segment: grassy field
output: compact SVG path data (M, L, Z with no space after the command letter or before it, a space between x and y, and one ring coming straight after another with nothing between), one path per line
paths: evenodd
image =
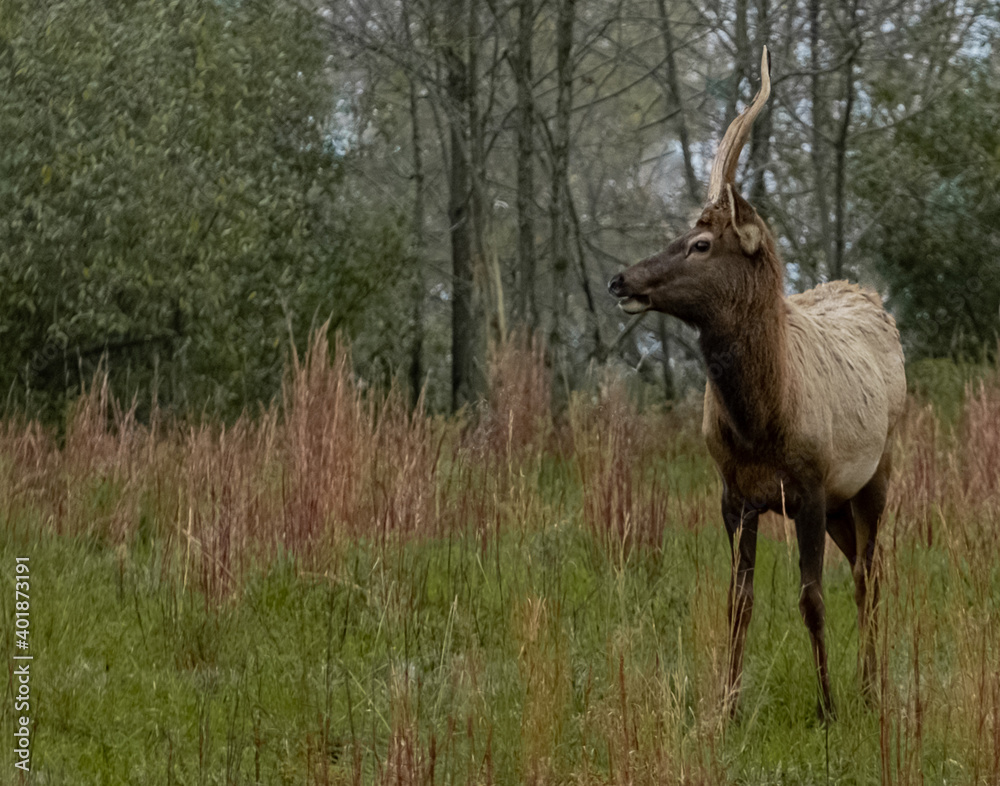
M358 391L345 353L330 356L321 336L311 354L291 370L282 403L230 426L135 422L99 381L76 406L61 437L15 419L0 425L0 562L10 577L0 605L5 620L14 620L14 557L30 557L32 784L514 784L1000 783L1000 386L969 388L953 431L943 429L933 411L913 404L898 439L896 474L883 533L879 696L869 705L858 695L854 591L848 566L830 547L825 577L827 633L838 721L819 725L807 634L799 618L797 556L788 523L771 517L759 546L755 616L750 629L741 712L732 722L721 714L729 553L718 512L718 482L697 433L695 414L636 412L622 387L608 382L572 399L566 417L554 424L548 413L550 384L539 349L521 342L494 356L489 409L452 421L410 411L396 393L372 401ZM11 667L1 715L3 739L14 739L16 684ZM0 783L22 780L7 753ZM17 653L13 624L4 623L4 652Z

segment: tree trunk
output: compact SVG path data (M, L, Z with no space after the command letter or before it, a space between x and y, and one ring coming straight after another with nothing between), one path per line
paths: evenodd
M409 379L412 403L416 404L422 390L424 374L422 360L423 338L423 310L424 286L422 265L424 249L424 214L425 186L418 99L416 86L411 77L409 88L409 96L411 123L411 138L414 188L413 195L412 227L414 252L412 261L413 267L412 313L413 333L410 348Z
M662 353L662 368L665 399L670 402L676 398L676 391L673 373L670 363L670 338L666 316L662 314L658 314L658 330Z
M534 102L532 80L532 45L534 21L534 0L520 0L518 7L519 15L517 51L513 60L517 90L517 184L516 203L518 218L518 255L517 282L515 298L517 316L531 331L537 327L538 315L535 288L536 264L534 213L534 172L533 167L534 145Z
M575 202L571 192L567 188L566 197L567 208L572 225L581 280L581 285L583 292L586 306L592 322L594 344L590 357L595 358L607 357L600 331L600 323L593 293L591 289L587 269L579 216L575 206Z
M479 0L471 0L468 8L466 50L467 54L467 94L469 141L470 210L473 256L473 280L481 317L474 326L476 330L475 341L477 346L482 346L484 335L496 343L506 338L506 318L502 280L497 254L487 248L491 217L486 192L488 157L486 146L486 126L493 97L489 90L481 102L480 89L480 47L482 40ZM493 68L486 68L492 74ZM490 79L491 90L494 82Z
M850 5L846 29L848 51L844 60L843 72L844 90L844 105L835 143L835 195L835 227L833 264L830 273L831 280L843 278L843 262L845 250L845 214L846 208L844 191L846 178L846 156L849 130L855 95L854 82L854 66L859 53L861 43L857 36L857 15L858 1L854 0Z
M669 93L668 98L676 108L677 116L677 131L683 159L685 181L689 197L693 205L699 205L703 199L702 190L694 171L690 148L689 133L678 79L675 52L675 45L670 21L665 0L657 0L661 32L664 46L666 65L666 81Z
M475 264L481 268L485 262L485 215L483 203L486 164L483 123L481 118L477 88L479 77L479 42L480 36L478 8L475 0L470 0L468 8L468 31L465 47L467 56L466 97L468 120L470 195L470 212Z
M449 143L449 193L448 210L452 263L452 409L456 410L474 400L474 372L475 326L473 304L474 295L470 209L471 180L467 142L468 103L469 85L467 64L458 48L465 37L466 30L463 24L467 7L464 0L452 0L448 25L451 33L443 50L446 68L447 112Z
M735 7L735 40L736 48L732 88L727 103L724 129L729 126L737 114L737 107L741 92L742 81L748 75L748 62L750 58L747 18L747 0L736 0Z
M569 239L566 197L568 191L570 114L572 107L572 42L575 11L575 0L558 0L556 39L556 61L557 86L556 109L552 138L552 172L550 214L552 257L554 284L553 338L556 343L560 341L560 325L567 306L566 272L569 266Z
M663 41L666 65L666 82L668 90L668 99L676 107L678 137L681 148L687 194L693 207L704 201L703 191L694 171L690 147L689 134L676 65L675 46L671 24L665 0L657 0L661 34ZM665 398L669 401L674 399L676 394L673 373L670 363L670 337L667 319L661 314L658 319L658 330L662 353L661 359Z
M765 104L760 115L755 122L750 141L749 162L752 181L748 193L749 200L762 215L767 219L768 211L765 176L770 158L770 138L773 126L772 108L775 102L773 98ZM763 47L768 44L770 37L770 21L768 0L757 0L758 20L757 46L750 54L751 61L759 56Z
M827 174L825 150L826 142L823 131L826 126L826 108L821 73L820 50L820 0L810 0L810 55L812 115L811 156L814 172L815 191L817 207L822 255L828 273L833 270L833 248L830 223L830 215L826 179ZM811 285L815 283L818 278L814 269Z

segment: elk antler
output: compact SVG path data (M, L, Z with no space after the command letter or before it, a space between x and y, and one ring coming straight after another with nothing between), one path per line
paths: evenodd
M749 135L752 124L768 99L770 92L770 59L766 45L763 50L761 64L761 85L751 104L732 122L719 146L710 174L708 193L708 204L717 203L727 183L734 183L735 174L740 154Z

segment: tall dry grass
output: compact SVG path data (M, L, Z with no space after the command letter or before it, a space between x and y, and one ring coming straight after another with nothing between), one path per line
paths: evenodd
M959 514L966 520L995 520L1000 509L1000 383L981 382L967 387L961 417L955 431L945 431L932 405L911 401L900 428L894 458L895 469L890 490L889 509L904 526L915 529L929 545L933 544L935 519L944 514Z
M582 497L582 520L608 552L625 555L636 545L656 549L661 546L668 519L670 487L663 473L663 457L670 455L671 435L662 427L663 417L644 415L635 410L621 381L610 379L601 384L595 393L575 395L571 400L569 414L572 456L577 466Z
M1000 385L981 383L967 388L961 417L954 431L944 429L931 406L911 404L899 436L886 531L882 539L883 600L882 605L880 739L884 784L924 784L927 767L939 763L945 749L957 772L952 777L968 783L1000 783L1000 559Z
M485 407L476 432L476 442L483 449L499 454L517 458L549 448L554 432L552 413L552 375L548 364L545 341L539 334L533 335L519 329L504 341L492 347L488 367L488 387Z
M101 368L68 413L64 445L37 423L12 419L0 424L0 502L12 521L29 511L39 525L57 533L87 537L116 547L144 536L165 544L179 566L185 583L200 587L211 597L223 598L239 587L248 568L288 556L303 570L322 573L332 567L344 539L368 539L383 546L394 538L440 537L458 529L474 529L485 545L510 521L527 526L552 518L536 494L541 457L552 452L551 379L541 341L518 335L492 353L488 403L471 422L430 416L421 397L411 408L398 387L377 395L363 389L353 374L350 352L342 343L331 346L325 326L314 334L303 358L293 353L281 399L254 417L245 414L233 424L165 422L155 406L149 424L137 422L134 405L123 409L110 391L106 370Z
M440 535L442 486L438 479L442 447L455 426L427 415L420 400L412 410L396 388L381 396L365 396L354 377L348 350L330 347L324 328L314 335L304 358L293 357L282 399L255 418L245 415L231 425L163 423L155 409L150 424L137 423L134 406L123 410L114 399L104 372L100 371L69 412L64 446L38 424L9 421L0 426L0 499L8 513L31 511L41 525L61 534L86 536L116 547L139 537L157 537L179 561L184 582L194 582L213 597L224 597L238 586L250 564L266 564L281 554L293 557L305 571L324 571L336 556L338 539L363 537L382 542L393 536Z
M291 375L285 386L280 437L284 467L282 536L295 548L329 547L330 535L368 536L383 540L394 534L436 534L437 477L442 446L447 434L447 423L426 416L422 396L411 412L400 389L392 387L382 399L364 396L353 377L350 352L339 346L331 353L325 330L319 330L313 338L304 362L293 356Z
M379 396L364 392L354 377L349 349L331 345L324 327L314 335L303 358L293 355L281 399L256 417L244 416L231 425L166 423L155 407L149 424L137 423L134 406L124 408L115 398L102 371L68 412L64 446L38 424L12 419L0 425L0 503L8 513L30 510L40 523L59 533L82 535L117 545L138 535L164 538L182 559L186 577L198 579L213 594L225 593L249 565L287 554L311 571L327 570L342 538L439 537L458 528L474 527L486 542L510 526L539 526L564 515L576 504L563 493L540 504L541 471L557 465L571 469L567 476L547 476L548 485L569 484L580 488L579 517L609 552L661 545L668 522L696 528L716 519L712 487L677 492L675 464L703 451L694 425L667 414L637 412L621 381L604 380L591 391L573 395L564 421L553 420L551 375L543 341L519 332L491 352L488 399L470 423L430 416L420 398L411 409L396 387ZM930 548L945 530L974 558L991 553L1000 501L1000 385L981 383L969 388L957 432L946 434L931 408L911 405L900 429L888 509L895 524L891 537L919 538Z

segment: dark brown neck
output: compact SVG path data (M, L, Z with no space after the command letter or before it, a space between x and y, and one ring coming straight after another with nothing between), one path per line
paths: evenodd
M728 418L728 423L739 439L749 447L762 440L776 437L781 430L787 391L787 323L783 296L777 290L772 298L751 304L742 315L701 328L700 342L712 391Z

